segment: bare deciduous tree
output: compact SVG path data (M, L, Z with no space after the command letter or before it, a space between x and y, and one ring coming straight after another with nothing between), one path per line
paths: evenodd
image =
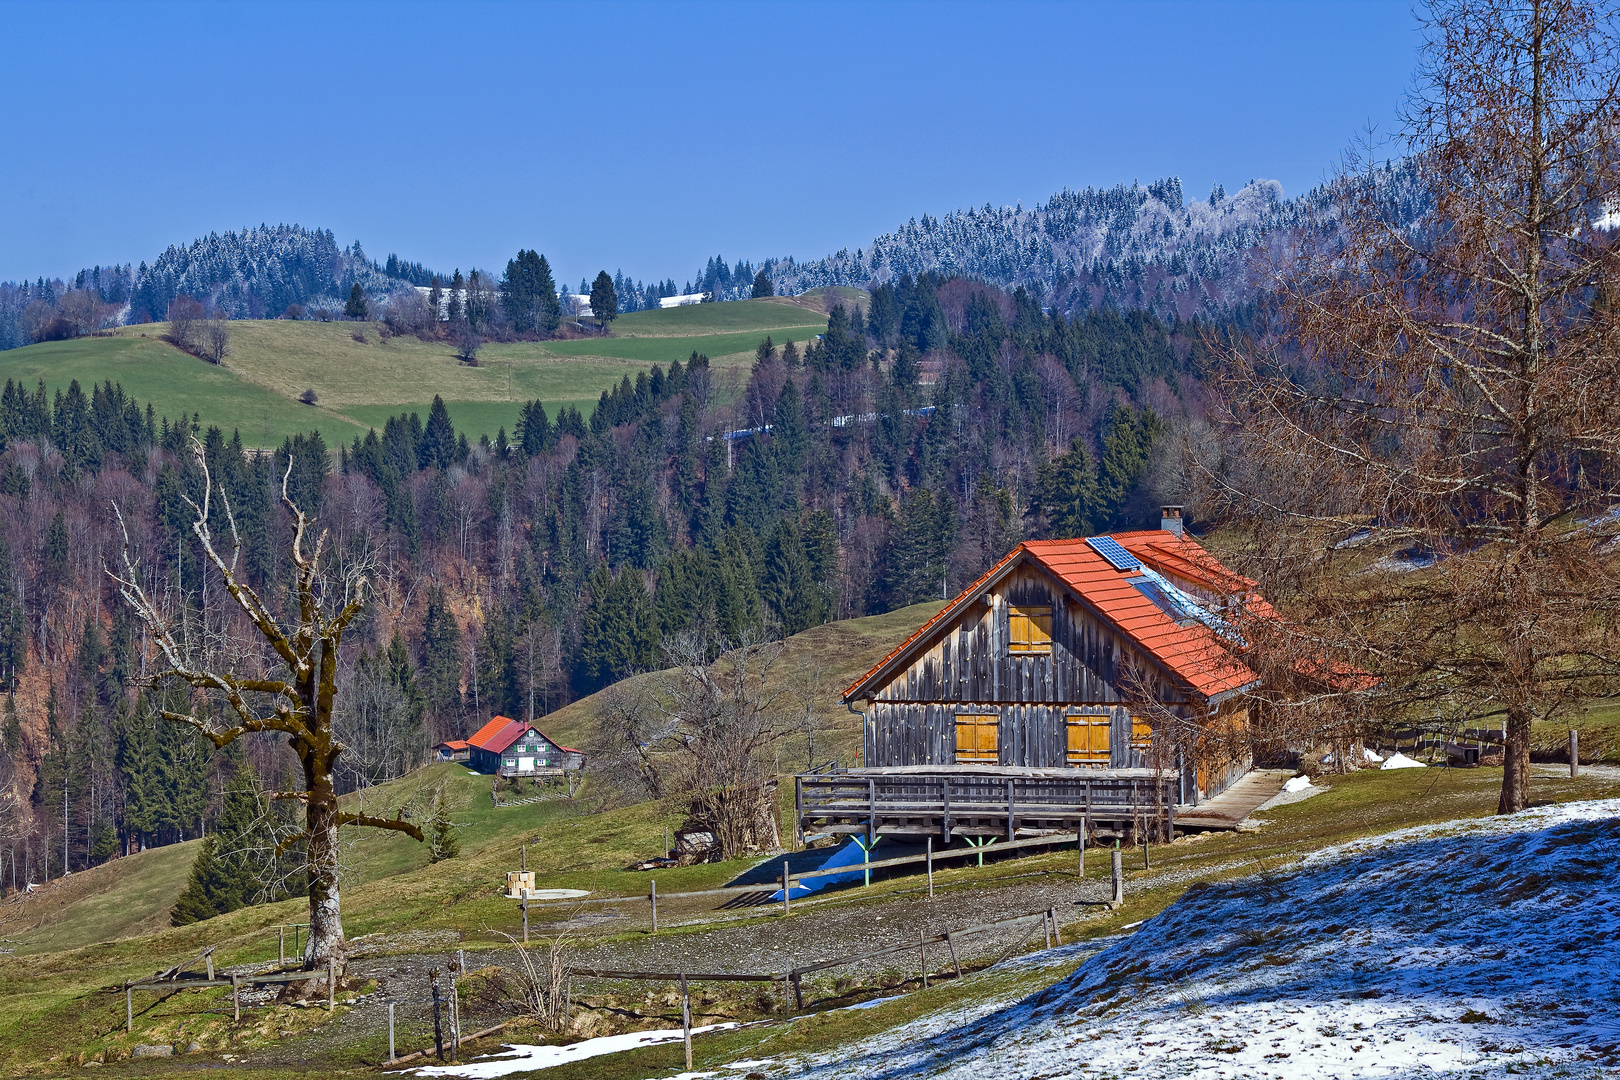
M1248 565L1293 622L1249 617L1244 636L1268 640L1278 674L1293 672L1304 725L1323 724L1322 674L1362 669L1380 681L1340 681L1336 696L1364 700L1341 718L1356 721L1366 708L1397 722L1446 715L1506 729L1500 813L1526 806L1531 722L1567 715L1592 695L1620 692L1615 633L1620 597L1613 550L1620 521L1607 513L1620 495L1620 306L1612 217L1620 191L1620 36L1611 9L1581 0L1447 0L1430 11L1424 66L1406 118L1425 215L1413 226L1400 169L1374 165L1370 150L1351 156L1335 191L1340 224L1281 274L1276 319L1261 340L1228 350L1217 378L1226 432L1222 461L1204 457L1205 508L1246 531Z
M206 310L201 302L192 297L180 294L168 305L167 316L169 324L169 341L185 352L194 352L197 346L197 336L198 324L206 318Z
M223 318L216 317L205 321L198 337L198 348L200 355L216 365L221 364L229 353L229 331Z
M783 655L783 643L745 640L712 657L703 634L685 632L665 641L666 669L610 691L599 716L600 751L593 752L597 770L608 782L639 789L643 796L668 800L712 832L723 859L780 845L768 802L776 741L790 726L791 718L783 707L785 691L773 674Z
M339 900L339 826L355 824L403 832L421 842L423 831L397 813L393 819L341 811L334 779L335 763L346 748L333 729L341 641L347 629L364 608L368 568L364 560L349 563L336 578L323 565L326 533L319 534L311 553L303 548L312 523L287 494L288 476L283 477L282 500L295 519L290 554L296 573L293 610L278 615L240 576L238 566L242 548L228 501L221 496L231 533L229 559L220 552L209 524L213 487L202 445L193 438L192 446L203 480L201 504L186 499L194 515L192 530L225 590L257 630L268 656L236 643L231 655L197 649L191 636L177 631L164 607L149 594L141 581L121 512L113 505L124 534L123 574L108 571L158 647L166 666L147 681L179 681L192 687L190 711L162 710L166 720L195 728L218 748L254 731L284 732L303 769L303 790L275 794L302 802L305 809L304 845L310 909L306 967L346 955Z

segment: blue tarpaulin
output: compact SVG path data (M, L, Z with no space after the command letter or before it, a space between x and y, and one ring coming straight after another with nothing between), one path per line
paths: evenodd
M858 867L868 860L859 840L852 837L846 844L832 854L818 869L825 870L848 865L857 867L848 873L819 876L793 885L791 898L798 898L819 890L832 883L861 879L864 872ZM779 901L784 897L779 887L770 898L774 901Z

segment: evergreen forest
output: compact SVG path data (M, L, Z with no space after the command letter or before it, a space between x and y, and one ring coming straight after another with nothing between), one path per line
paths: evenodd
M119 508L141 576L188 633L210 642L253 638L202 558L190 522L203 485L194 439L218 492L209 505L215 536L228 535L225 495L243 539L242 566L262 596L288 596L290 519L279 490L317 518L337 559L370 561L375 597L346 646L339 704L346 790L398 776L419 765L434 742L464 736L495 714L537 718L634 672L661 666L665 639L690 631L710 647L795 633L817 624L952 596L1022 539L1156 525L1159 500L1177 501L1175 432L1197 422L1207 326L1130 311L1046 312L1030 293L926 273L878 286L865 306L835 307L825 334L810 342L760 340L753 369L722 380L702 354L625 379L588 413L527 403L515 431L469 441L442 400L336 448L311 433L263 454L244 450L240 436L131 398L113 383L56 393L9 383L0 394L0 675L4 680L0 787L20 794L0 811L0 884L38 880L134 850L241 827L245 784L285 787L291 759L274 737L251 737L227 754L153 714L164 687L141 689L141 675L157 662L104 570L120 558ZM230 905L230 873L203 860L199 905Z

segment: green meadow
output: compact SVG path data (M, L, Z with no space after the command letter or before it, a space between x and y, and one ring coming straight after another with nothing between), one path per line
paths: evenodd
M0 353L0 379L17 379L30 388L42 379L53 393L76 379L84 386L111 380L164 416L197 413L202 423L240 432L247 445L274 446L293 433L319 430L334 447L401 412L426 413L435 395L445 398L457 427L473 438L514 430L522 401L539 399L553 416L568 404L588 415L602 392L627 377L703 352L720 371L747 368L762 337L803 342L825 328L824 295L805 298L734 302L634 313L620 318L609 335L540 342L490 343L482 349L477 367L460 362L448 344L385 334L380 324L244 320L230 322L231 351L220 367L187 355L161 340L165 324L128 327L106 336L40 344ZM308 389L318 396L313 407L297 400Z

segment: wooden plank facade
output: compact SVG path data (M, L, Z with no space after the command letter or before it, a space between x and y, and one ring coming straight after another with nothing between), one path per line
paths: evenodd
M871 697L866 716L865 764L869 767L957 764L958 728L966 717L983 716L996 720L995 764L1030 768L1152 768L1148 725L1131 716L1118 685L1127 664L1142 672L1152 668L1130 638L1088 614L1039 564L1023 563L940 628L931 644ZM1049 613L1049 637L1034 647L1011 649L1012 624L1030 610ZM1190 700L1161 677L1149 677L1160 703L1183 705ZM1104 738L1097 738L1097 727L1107 728Z

